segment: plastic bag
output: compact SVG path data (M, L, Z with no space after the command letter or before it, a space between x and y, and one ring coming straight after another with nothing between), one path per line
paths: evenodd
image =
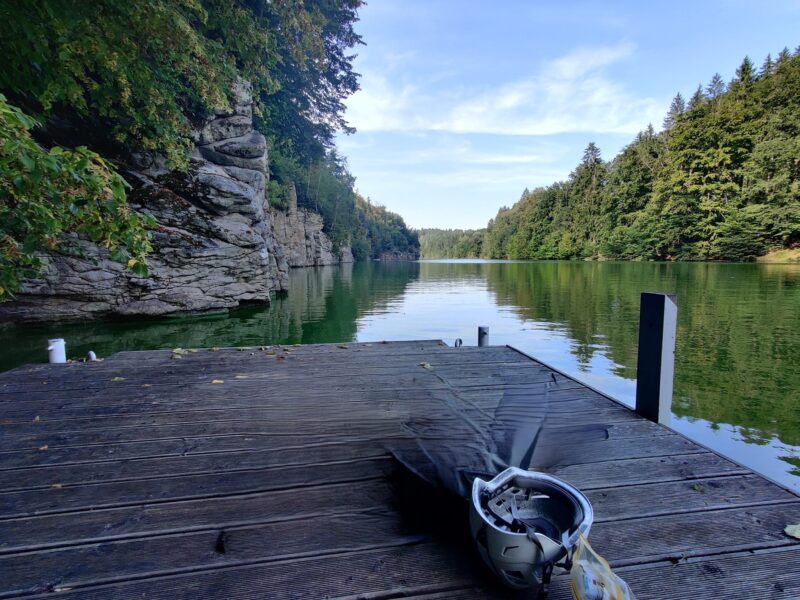
M607 561L594 551L586 538L581 533L575 549L570 577L573 596L575 600L636 600L634 595L624 580L614 574Z

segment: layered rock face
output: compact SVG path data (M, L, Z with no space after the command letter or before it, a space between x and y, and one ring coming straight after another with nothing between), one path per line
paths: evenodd
M264 137L253 129L251 87L242 81L235 88L236 101L232 112L217 111L195 135L196 147L191 156L188 174L169 171L158 157L138 155L124 175L135 186L128 199L133 209L151 213L159 225L152 233L153 251L148 260L150 271L148 278L137 277L109 258L106 250L84 240L74 240L77 251L73 256L45 255L45 269L39 278L27 282L14 302L0 304L0 320L38 320L86 318L108 315L158 315L229 308L248 301L268 301L272 291L287 289L289 267L339 263L340 257L334 255L331 242L323 232L321 216L297 208L296 199L287 213L269 209L266 191L268 177L267 146ZM346 248L343 257L353 261Z
M304 208L298 209L295 189L292 184L290 191L289 206L287 212L272 209L270 213L273 235L277 251L282 254L281 258L285 259L288 267L321 266L353 262L353 256L350 248L346 246L336 252L331 241L322 230L323 224L322 216L315 212Z

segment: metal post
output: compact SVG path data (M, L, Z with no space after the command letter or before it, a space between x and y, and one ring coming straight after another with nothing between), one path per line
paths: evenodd
M666 425L670 423L673 389L675 340L676 336L677 312L676 296L662 293L642 293L640 304L636 398L636 412L649 420Z
M489 345L489 326L478 326L478 347L485 347Z

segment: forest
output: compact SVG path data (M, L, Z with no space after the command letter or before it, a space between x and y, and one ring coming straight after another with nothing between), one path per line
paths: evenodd
M650 125L614 158L606 162L594 142L587 145L581 160L567 180L525 192L511 208L501 208L484 230L468 231L426 230L419 233L424 258L481 256L486 258L527 259L723 260L747 261L773 251L800 247L800 51L783 50L775 57L767 56L759 68L746 57L728 84L717 73L706 86L699 86L687 102L680 93L674 97L660 132Z
M130 209L125 198L129 187L121 174L134 153L147 152L163 156L173 171L187 170L194 128L208 115L231 106L233 84L241 77L253 83L255 128L268 139L270 160L270 202L277 207L285 206L291 184L295 185L300 206L315 207L324 217L324 228L336 245L357 239L361 258L379 254L387 238L414 245L417 238L406 230L401 218L360 209L345 159L336 153L335 134L352 131L344 118L344 100L358 89L358 75L353 70L354 49L364 42L354 30L362 0L335 0L305 3L263 0L141 0L136 2L64 0L9 0L0 4L0 49L5 61L0 73L0 300L9 298L24 277L34 276L40 266L39 251L59 251L69 233L77 233L109 249L111 256L138 274L146 274L151 219Z

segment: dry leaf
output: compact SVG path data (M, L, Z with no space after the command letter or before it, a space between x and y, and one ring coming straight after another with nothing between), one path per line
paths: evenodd
M250 376L246 375L235 375L235 379L246 379Z
M212 347L208 349L210 350L208 351L213 352L217 352L219 351L219 347Z
M419 365L428 370L433 370L433 368L431 364L426 362L421 362L423 363L419 363Z
M800 540L800 523L796 524L792 524L785 526L784 533L789 536Z
M349 349L348 346L344 345L339 345L336 347L343 349Z
M38 415L33 419L33 423L40 423L41 420L39 416Z
M40 451L44 451L48 450L49 446L46 444L44 445L39 447L38 450Z
M151 384L142 384L142 387L151 387Z
M113 382L125 381L126 379L126 378L118 376L114 377L110 380Z
M55 483L51 485L52 490L53 489L62 489L63 487L64 486L60 483Z
M224 380L219 379L215 379L210 383L215 384L223 384L224 382Z

